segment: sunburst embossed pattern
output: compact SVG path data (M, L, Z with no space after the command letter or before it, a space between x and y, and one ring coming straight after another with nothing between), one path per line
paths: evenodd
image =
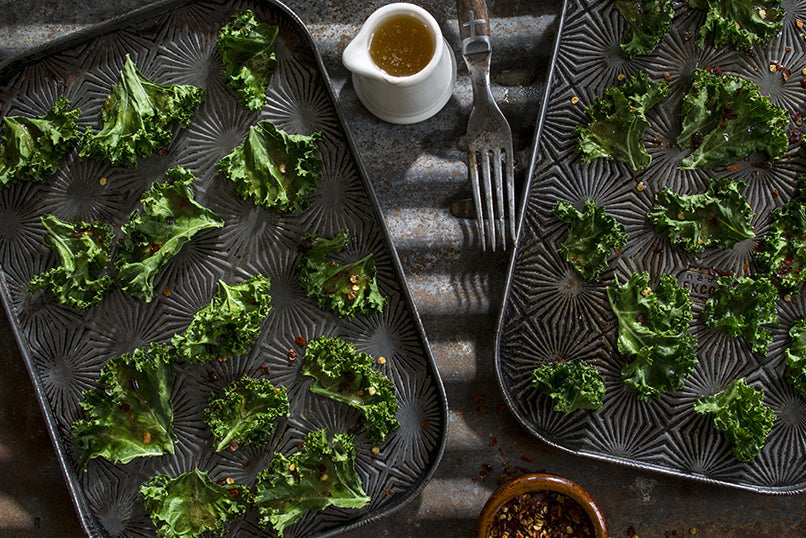
M705 14L677 1L671 29L652 54L626 59L619 50L625 23L611 1L567 0L544 102L545 114L539 124L526 190L520 235L513 258L498 331L495 360L499 384L511 410L522 424L535 435L565 450L601 459L762 492L791 493L806 491L806 436L806 402L782 379L786 369L784 353L790 342L787 330L795 320L806 317L806 297L801 292L778 302L779 324L769 326L773 339L766 356L754 353L743 338L728 337L721 329L707 329L698 317L721 274L754 275L758 270L754 254L769 225L771 211L789 201L806 166L799 144L792 141L785 156L767 164L759 153L730 166L711 170L679 170L680 164L690 151L675 144L681 128L679 107L696 67L748 79L791 115L789 130L799 130L806 99L802 86L806 64L801 21L806 13L806 0L785 0L787 14L782 35L747 52L697 45L697 35ZM698 340L697 366L682 388L650 402L641 402L620 377L626 359L616 350L617 328L605 290L615 279L624 283L634 272L649 271L651 287L664 275L673 275L690 294L694 311L689 330ZM727 176L745 182L743 193L754 213L751 220L756 236L727 249L708 248L698 254L681 251L649 225L645 216L663 188L683 195L704 192L711 179ZM649 167L635 172L626 164L599 159L583 165L576 150L575 128L588 120L583 110L610 87L641 70L653 81L669 81L670 94L646 114L650 125L643 139L652 161ZM708 419L693 412L695 399L722 389L741 376L756 388L765 388L765 403L776 412L775 425L760 456L743 464L734 459L729 445ZM625 226L630 241L611 256L609 265L597 282L585 282L556 251L568 232L552 211L558 201L570 202L580 209L590 197ZM550 399L530 387L530 371L539 364L573 359L594 362L604 377L606 392L601 409L564 414L553 411Z
M324 427L353 434L358 448L357 469L372 503L360 510L331 509L310 515L285 531L286 536L336 535L398 507L415 497L433 474L445 445L447 413L445 394L378 207L340 119L333 94L310 35L298 19L284 7L269 0L169 0L133 17L84 34L84 41L68 43L24 61L12 72L0 72L0 97L4 102L4 114L40 116L63 94L80 110L79 128L99 130L103 103L117 79L127 53L145 76L160 84L191 84L205 88L207 96L187 127L174 126L172 141L154 155L141 158L137 168L125 169L78 157L75 148L65 156L57 173L40 184L19 184L0 189L0 253L2 293L23 342L23 354L47 403L43 410L56 426L58 450L65 455L65 469L82 521L92 536L154 536L153 526L139 498L139 486L158 473L178 474L199 467L217 481L229 477L250 487L275 452L294 452L307 433ZM271 279L272 309L253 348L245 354L201 365L177 363L173 389L175 454L137 459L123 466L93 459L86 470L76 467L76 445L70 434L70 423L83 414L79 404L84 391L98 388L99 370L111 359L152 342L169 342L172 335L185 330L197 310L211 301L218 281L235 284L259 273ZM61 305L47 289L28 294L29 279L53 266L57 257L43 245L42 215L50 212L64 219L109 221L117 234L147 189L173 166L184 166L197 177L192 187L196 199L224 219L224 227L197 233L155 277L155 299L147 304L113 288L100 305L82 313ZM274 212L234 196L232 184L216 170L216 163L244 139L250 126L263 118L294 134L321 132L322 179L308 209L295 215ZM393 381L399 399L401 427L374 451L358 410L310 393L310 378L300 374L305 342L320 336L341 336L353 342L359 349L385 359L375 366ZM305 231L331 236L343 228L351 233L350 244L335 258L343 262L374 254L380 290L390 301L382 314L346 320L321 310L302 292L295 267L300 259L299 243ZM244 374L287 386L292 414L280 422L266 444L213 453L212 435L202 418L211 395ZM218 29L235 14L251 8L258 19L280 27L277 49L279 65L268 90L266 106L259 112L245 110L221 76L222 63L216 44ZM232 535L271 535L260 530L253 512L232 524Z

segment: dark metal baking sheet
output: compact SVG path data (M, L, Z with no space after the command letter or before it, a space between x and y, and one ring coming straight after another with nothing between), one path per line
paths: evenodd
M715 285L716 273L726 271L741 275L754 273L753 250L769 226L769 212L787 201L805 164L793 143L786 156L765 167L750 159L739 170L683 171L676 169L685 154L672 143L680 127L676 111L694 68L710 68L751 80L778 105L795 115L804 111L804 33L797 20L806 20L806 2L784 2L787 11L783 33L766 45L745 52L695 45L705 14L677 1L672 29L653 54L626 61L619 49L625 23L610 1L568 0L565 5L545 99L537 125L533 156L526 184L517 245L513 255L497 334L496 365L499 385L515 417L535 436L572 453L674 475L768 493L799 493L806 490L806 403L783 381L784 349L790 344L787 332L794 319L806 316L806 302L802 295L778 302L779 325L771 327L774 338L767 358L752 353L745 341L702 326L697 316ZM673 274L690 292L695 312L690 331L697 337L699 365L681 389L649 403L641 403L619 377L623 360L614 349L618 326L606 299L606 289L616 274L623 283L633 271L649 271L654 284L662 274ZM649 227L645 217L658 190L665 187L684 194L704 191L709 178L726 175L741 178L749 184L744 192L754 211L755 239L742 242L732 249L707 249L701 256L682 253ZM648 150L654 160L648 169L635 174L626 164L601 160L582 165L575 151L574 127L585 121L584 109L624 75L629 76L641 69L655 81L671 77L671 95L649 113ZM591 197L625 224L630 240L596 284L583 281L557 253L566 228L551 212L557 201L568 201L579 207ZM765 388L765 403L775 411L776 422L759 457L742 464L733 457L730 446L707 418L693 413L692 402L742 376L754 387ZM550 401L530 386L530 372L539 364L577 358L594 363L603 374L607 390L602 409L564 414L552 411ZM769 66L778 63L792 69L788 80Z
M447 432L447 400L373 190L357 155L315 45L301 21L285 5L270 1L172 1L154 4L113 21L64 38L0 65L0 104L3 115L40 115L62 94L83 111L78 124L99 129L101 107L128 53L145 76L161 84L192 84L206 88L208 97L186 129L178 129L167 151L142 159L137 169L116 168L69 153L58 172L45 183L16 185L0 190L0 255L3 301L35 387L82 524L89 535L151 535L155 531L139 499L138 486L156 473L180 473L198 466L217 480L230 477L249 486L275 451L292 451L307 432L320 428L355 433L358 448L357 469L372 503L360 510L331 509L310 513L284 533L288 536L337 535L397 509L415 497L430 479L443 453ZM211 300L216 281L238 282L257 272L271 277L272 311L252 352L223 362L178 366L174 389L176 454L116 465L101 459L91 461L86 473L76 467L75 445L69 433L70 423L80 415L81 392L96 387L99 370L107 360L152 341L165 341L188 325L194 311ZM195 197L226 220L223 229L197 235L157 277L157 297L150 305L115 290L98 306L84 313L62 306L47 292L27 293L27 281L56 262L52 253L42 243L41 215L49 212L66 219L103 219L121 226L149 185L176 164L186 167L196 174ZM293 133L322 132L323 181L311 199L312 207L299 215L280 215L234 197L229 183L215 171L214 164L244 138L249 126L264 118ZM398 395L400 428L374 454L358 412L311 394L299 369L300 361L289 361L288 352L298 335L310 340L321 335L340 335L354 342L360 350L388 359L380 369L393 380ZM345 257L352 259L372 251L376 259L380 289L391 300L382 314L346 321L317 309L301 290L294 271L300 234L307 231L330 235L344 227L354 235ZM201 416L211 391L244 374L266 377L289 388L292 415L266 445L215 454ZM218 29L235 13L251 8L259 19L281 27L277 48L279 67L271 82L266 106L258 113L245 110L220 76L222 65L215 46ZM231 535L260 535L254 511L233 525Z

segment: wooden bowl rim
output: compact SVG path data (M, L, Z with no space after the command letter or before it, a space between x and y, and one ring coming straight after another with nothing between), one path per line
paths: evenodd
M504 483L495 490L485 504L477 521L476 532L476 538L487 538L489 528L495 515L504 504L516 496L525 493L544 490L563 494L575 500L585 511L591 521L597 538L608 538L608 534L605 517L599 506L590 494L579 485L567 479L554 475L542 473L531 473L522 475L511 479Z

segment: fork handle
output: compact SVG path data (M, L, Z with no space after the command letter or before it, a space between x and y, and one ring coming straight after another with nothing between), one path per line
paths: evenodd
M477 37L490 37L490 31L487 5L485 0L457 0L457 7L460 36L463 41Z

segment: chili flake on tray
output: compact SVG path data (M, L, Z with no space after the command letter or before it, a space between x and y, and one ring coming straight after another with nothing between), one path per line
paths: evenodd
M494 520L488 532L489 538L550 538L573 537L594 537L595 533L592 523L585 511L576 501L565 495L556 492L543 490L517 495L502 506L495 515Z

